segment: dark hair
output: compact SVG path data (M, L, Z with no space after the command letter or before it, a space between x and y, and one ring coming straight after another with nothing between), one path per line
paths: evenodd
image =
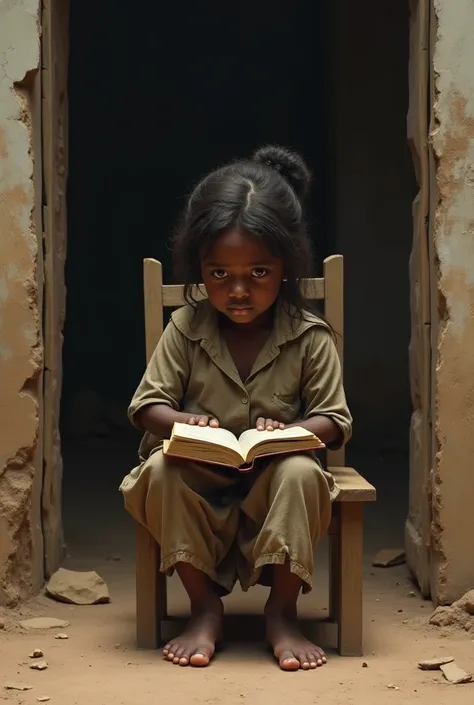
M209 174L195 188L191 194L179 225L173 238L173 254L177 279L185 284L185 297L188 303L195 305L193 290L201 280L200 262L203 252L208 252L219 235L232 228L237 228L262 238L269 251L284 262L285 280L282 284L280 296L288 310L292 308L300 318L304 316L304 310L315 310L314 306L303 296L299 279L312 275L312 250L304 219L303 204L311 183L311 174L304 160L299 154L277 146L266 146L256 151L251 159L235 161Z

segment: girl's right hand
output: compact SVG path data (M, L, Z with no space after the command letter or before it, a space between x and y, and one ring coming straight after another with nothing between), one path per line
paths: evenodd
M215 428L219 427L219 423L217 419L212 417L210 418L204 415L192 415L187 419L187 424L196 426L204 427L209 426Z

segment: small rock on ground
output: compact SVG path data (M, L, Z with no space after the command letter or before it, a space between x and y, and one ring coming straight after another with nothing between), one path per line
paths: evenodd
M405 553L403 549L383 549L377 553L372 562L373 567L393 567L405 563L406 559Z
M65 628L69 626L69 622L62 620L54 618L46 617L36 617L19 622L20 626L26 629L42 629Z
M454 661L454 657L446 656L447 657L442 657L420 661L417 666L422 670L438 670L442 667L440 666L450 663Z
M110 597L108 587L104 580L94 571L84 572L71 571L61 568L52 576L46 587L46 594L50 597L59 601L79 605L90 605L110 602Z
M34 670L43 671L47 669L49 664L45 661L36 661L30 665L30 669Z
M40 649L35 649L29 654L29 658L32 659L37 659L43 657L43 651Z
M441 665L440 669L443 673L444 677L450 682L454 684L460 684L469 683L473 681L473 676L457 666L454 662L451 662L446 664Z
M24 691L28 691L33 689L33 686L28 685L21 683L15 682L11 682L6 684L5 684L4 688L7 690Z
M474 590L471 590L450 606L441 606L437 608L430 618L430 624L441 627L457 627L463 629L468 632L474 633Z

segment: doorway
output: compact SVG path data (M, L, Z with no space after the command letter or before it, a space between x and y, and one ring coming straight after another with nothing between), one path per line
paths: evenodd
M171 277L167 240L191 185L212 167L237 156L246 156L263 143L279 142L301 151L316 174L309 218L319 260L334 251L346 256L346 389L356 423L347 458L378 488L379 502L367 513L367 558L378 548L402 544L407 507L409 470L408 446L411 409L408 356L410 325L408 266L413 230L411 210L417 187L406 137L406 115L408 106L409 8L403 3L389 2L382 17L375 0L364 0L363 6L342 0L332 3L302 1L291 8L282 2L242 3L231 11L216 3L187 8L184 23L180 6L168 6L165 29L159 8L150 3L145 18L122 1L95 8L93 24L87 6L74 4L69 20L67 254L65 273L67 290L65 314L61 411L63 474L63 523L69 552L89 565L94 557L133 553L133 533L118 492L119 481L135 462L139 438L126 422L125 409L143 371L145 357L142 296L142 259L148 255L162 260L167 280Z

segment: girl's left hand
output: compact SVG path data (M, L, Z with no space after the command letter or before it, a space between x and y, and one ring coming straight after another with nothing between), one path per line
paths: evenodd
M268 431L272 431L277 429L282 430L286 427L284 424L278 421L270 419L266 419L260 416L257 420L256 426L257 430L262 431L266 430Z

